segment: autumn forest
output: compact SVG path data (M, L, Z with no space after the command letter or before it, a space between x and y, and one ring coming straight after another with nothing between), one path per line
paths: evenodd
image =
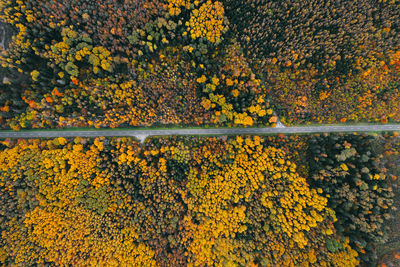
M393 206L393 192L389 185L394 175L385 169L386 161L378 151L391 151L400 141L397 136L387 136L391 141L390 146L383 146L377 137L366 135L316 135L312 136L288 136L268 137L250 136L225 138L189 137L153 139L143 145L129 138L64 139L3 141L0 155L1 217L2 242L0 251L2 263L27 265L40 264L72 265L193 266L215 265L290 266L357 266L360 261L370 262L374 260L376 242L386 239L386 228L383 223ZM308 153L292 153L297 149Z
M0 139L0 266L7 266L380 266L396 266L400 261L400 140L397 132L337 133L201 136L156 136L141 142L132 137L102 137L14 138ZM107 0L0 0L0 131L7 132L72 129L101 129L220 128L270 127L323 124L400 123L400 4L399 0Z

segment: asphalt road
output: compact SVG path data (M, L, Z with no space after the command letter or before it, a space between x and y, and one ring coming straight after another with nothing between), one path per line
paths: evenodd
M118 136L135 137L142 141L149 136L191 135L219 135L254 134L307 133L342 132L360 132L383 131L400 131L400 124L396 125L389 125L365 125L331 126L316 126L294 127L257 128L223 128L201 129L170 129L160 130L156 129L142 130L120 130L116 129L110 130L85 130L73 131L69 130L37 131L0 131L0 138L44 138L67 137L75 137L79 136L84 137L94 137L103 136L107 137L114 136Z

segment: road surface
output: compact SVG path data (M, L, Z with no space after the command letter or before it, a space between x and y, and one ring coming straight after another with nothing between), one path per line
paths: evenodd
M396 125L359 125L337 126L315 126L293 127L258 128L237 128L187 129L169 129L161 130L157 129L141 130L122 130L117 129L109 130L105 129L83 130L58 130L48 131L44 130L32 131L0 131L0 138L44 138L67 137L94 137L103 136L108 137L115 136L136 137L142 142L149 136L160 136L183 135L229 135L252 134L270 134L305 133L343 132L360 132L383 131L400 131L400 124Z

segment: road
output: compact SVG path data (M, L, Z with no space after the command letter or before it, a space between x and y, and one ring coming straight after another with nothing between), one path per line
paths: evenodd
M258 128L237 128L187 129L169 129L161 130L157 129L141 130L122 130L117 129L109 130L104 129L88 130L58 130L48 131L44 130L32 131L0 131L0 138L44 138L67 137L93 137L104 136L106 137L115 136L137 137L142 143L148 136L192 135L220 135L259 134L269 134L304 133L313 133L336 132L360 132L383 131L400 131L400 124L396 125L359 125L337 126L315 126L293 127Z

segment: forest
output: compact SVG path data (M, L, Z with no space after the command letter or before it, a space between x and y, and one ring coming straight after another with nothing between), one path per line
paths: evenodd
M283 2L275 0L145 0L109 0L105 1L81 0L0 0L0 20L14 35L5 48L0 47L0 61L3 83L0 89L0 126L5 129L87 127L125 127L166 125L185 126L274 126L279 118L286 125L320 123L376 122L400 122L400 37L400 2L396 0L362 0L357 2L344 0L291 0Z
M143 144L132 137L0 139L0 266L328 266L400 266L400 138L396 132L292 135L166 136L148 138ZM127 128L132 129L246 127L266 127L326 124L400 124L400 0L66 0L0 0L0 130L18 135L17 130L65 130Z
M298 136L175 137L150 139L142 145L131 138L103 138L7 139L1 142L0 161L0 204L1 226L0 263L7 265L55 265L210 266L354 266L374 264L377 258L377 245L387 240L389 233L399 236L387 223L394 208L393 189L397 190L396 172L392 165L394 156L398 158L400 138L389 134L381 136L349 134Z

